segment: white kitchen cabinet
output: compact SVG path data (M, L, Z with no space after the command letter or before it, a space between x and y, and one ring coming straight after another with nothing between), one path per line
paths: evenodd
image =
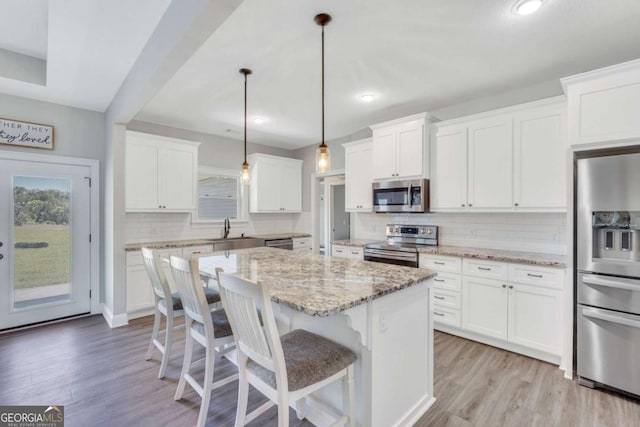
M513 162L512 156L513 144L513 121L511 116L487 119L471 124L468 129L468 206L480 209L511 208L513 197L513 174L512 170Z
M435 255L419 254L419 267L434 270L439 274L433 279L434 287L433 296L434 308L433 312L434 316L434 326L437 330L441 324L461 328L462 293L462 277L460 273L462 269L462 262L460 258L454 257Z
M345 210L349 212L370 212L372 208L372 144L371 139L364 140L343 144L345 151Z
M568 172L565 103L563 99L556 98L439 123L436 126L432 156L432 211L473 211L494 212L545 211L550 212L565 211L567 203L566 182Z
M128 131L126 139L125 158L125 191L126 211L131 212L191 212L195 210L196 204L197 156L199 143Z
M567 139L565 134L566 120L565 108L562 103L550 106L521 112L514 115L514 195L513 200L515 208L555 210L566 210L567 202L567 160L568 152Z
M306 237L304 238L294 238L292 239L293 249L294 251L304 253L311 253L312 249L311 237L307 238Z
M506 281L465 276L463 277L462 308L462 328L488 336L504 340L508 338L508 294Z
M640 70L640 59L621 64L565 78L562 82L568 101L569 140L572 146L586 149L604 146L637 144L637 140L640 136Z
M552 354L561 354L562 314L562 295L560 291L539 286L509 283L508 288L508 341L517 344Z
M424 113L370 126L372 133L372 163L374 180L416 178L428 177L429 171L429 165L426 157L429 152L428 137L425 128L431 117Z
M465 208L467 204L467 126L452 126L439 128L433 146L434 150L432 157L432 178L431 182L432 198L432 208L455 209Z
M364 258L363 248L362 247L342 245L336 245L332 244L332 251L331 255L337 257L343 258L363 260Z
M299 213L302 209L302 160L274 156L262 154L254 154L247 156L251 171L250 200L250 213Z

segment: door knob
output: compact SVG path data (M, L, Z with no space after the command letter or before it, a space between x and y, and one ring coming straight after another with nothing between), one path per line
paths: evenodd
M3 245L3 242L0 242L0 247L4 246Z
M0 260L2 260L4 256L1 254L0 255Z

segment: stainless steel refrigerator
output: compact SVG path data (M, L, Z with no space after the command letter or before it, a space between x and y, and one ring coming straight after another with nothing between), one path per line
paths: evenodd
M593 387L603 385L640 396L640 147L623 150L581 154L577 161L576 239L577 293L576 318L577 336L576 349L577 372L581 384Z

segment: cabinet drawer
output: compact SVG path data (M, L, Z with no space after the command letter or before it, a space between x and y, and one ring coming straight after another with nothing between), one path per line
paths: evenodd
M434 255L426 255L420 254L419 259L419 267L431 269L440 272L460 273L462 270L462 262L461 258L455 257L444 256Z
M345 258L348 257L349 252L348 250L349 248L345 246L337 245L332 245L332 256L341 257Z
M434 288L439 289L454 291L460 292L462 290L461 277L460 275L448 273L440 273L440 271L434 279Z
M434 289L433 293L434 303L435 308L444 308L461 309L461 294L458 292L447 291L439 289Z
M203 245L201 246L196 246L184 247L182 250L182 256L185 258L189 258L195 255L208 254L213 252L213 245Z
M502 280L508 280L508 264L499 262L471 259L463 259L463 272L465 275Z
M554 268L542 267L518 264L509 264L509 281L527 284L549 287L558 289L562 289L564 281L565 269L561 268Z
M293 251L295 252L302 253L306 254L311 253L312 250L311 247L302 247L300 248L294 248Z
M296 239L292 239L294 249L301 248L310 248L311 246L311 239L309 238L294 238Z
M357 259L363 260L363 248L359 247L346 247L347 253L348 258Z
M453 326L460 328L461 326L461 312L458 310L446 308L439 307L435 307L433 312L434 316L434 322Z

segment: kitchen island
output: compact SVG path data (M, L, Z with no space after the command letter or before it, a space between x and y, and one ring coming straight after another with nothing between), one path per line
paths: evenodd
M333 340L353 350L359 356L355 367L356 411L358 425L376 427L412 425L435 401L433 394L433 327L431 293L432 279L437 274L431 270L308 254L269 248L254 248L198 256L201 275L215 287L215 267L221 267L227 272L268 286L281 334L296 329L305 329ZM292 404L299 415L318 425L330 425L332 420L321 409L321 402L342 411L341 384L332 384L299 405Z

